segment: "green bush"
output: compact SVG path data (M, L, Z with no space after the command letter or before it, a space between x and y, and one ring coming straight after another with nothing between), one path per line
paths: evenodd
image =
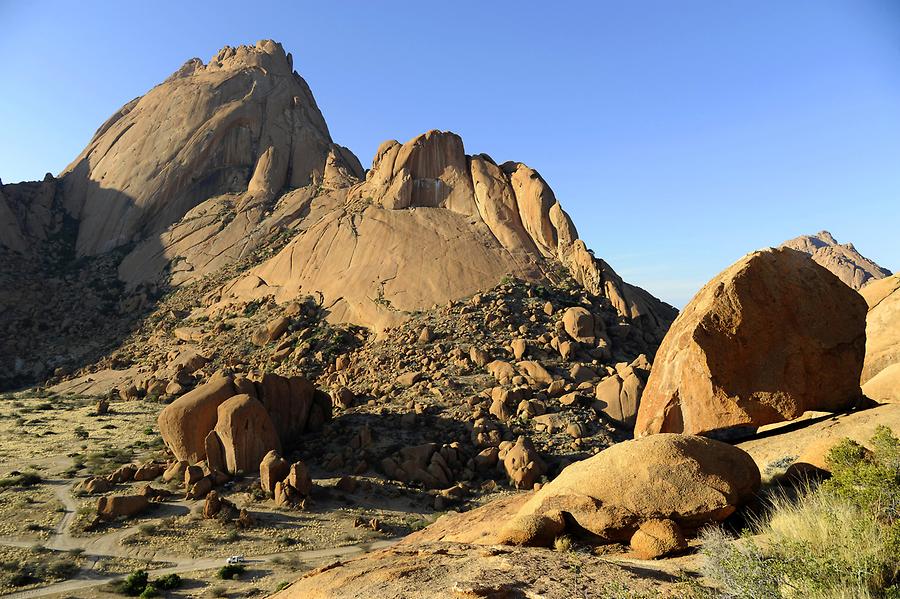
M139 596L142 599L148 599L153 597L157 597L160 594L155 585L151 583L146 585L144 589Z
M845 439L829 452L827 459L832 474L831 478L823 483L822 491L836 496L861 509L874 510L878 517L888 522L896 521L900 515L900 442L886 426L879 426L871 440L872 452L850 439Z
M245 566L238 564L230 564L225 566L224 566L218 571L217 575L220 579L227 580L231 580L240 577L246 570Z
M154 582L154 585L161 590L173 590L178 588L182 585L182 580L178 574L173 573L161 577Z
M703 550L706 574L723 589L727 597L761 599L779 599L783 597L826 598L900 598L900 530L900 441L885 427L879 427L871 441L871 451L850 440L843 440L828 455L826 460L833 476L816 488L807 489L797 500L779 494L772 498L769 518L755 523L748 533L759 535L759 540L746 537L735 541L719 530L704 531Z
M148 584L149 574L144 570L140 569L131 573L122 583L120 589L120 593L130 596L139 596L144 592Z

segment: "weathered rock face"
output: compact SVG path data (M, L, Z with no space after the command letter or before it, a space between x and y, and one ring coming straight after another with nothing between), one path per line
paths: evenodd
M523 539L522 531L516 529L516 522L524 522L523 517L563 511L580 526L603 540L625 542L648 520L671 519L682 531L692 531L708 523L721 521L731 514L760 487L760 473L752 458L747 453L730 445L702 437L673 434L660 434L617 444L588 459L572 464L534 495L521 509L510 527L501 534L502 539Z
M830 448L848 438L867 447L878 426L885 426L892 430L894 435L900 435L900 404L888 404L837 416L812 423L807 426L767 435L740 443L738 446L752 457L762 471L773 469L783 465L786 457L796 457L794 464L800 465L805 464L818 468L824 467L824 457Z
M900 275L895 275L881 280L874 281L860 290L869 307L866 319L866 357L861 379L865 384L892 364L900 363Z
M830 271L852 288L858 290L868 283L891 275L890 271L861 255L852 244L838 244L829 231L822 231L815 235L804 235L785 242L781 247L787 247L801 251L810 255L813 260Z
M32 250L52 234L58 232L62 224L63 214L58 208L57 188L58 182L49 175L41 182L26 182L6 185L0 184L0 248L5 248L21 254Z
M661 345L640 403L635 430L636 436L662 432L719 433L733 427L761 425L795 418L808 410L837 411L854 406L861 395L858 382L865 350L865 306L859 295L801 252L785 248L764 250L747 255L709 282L691 301L673 325Z
M877 374L863 384L862 389L865 396L878 402L883 403L900 403L900 362L896 362L883 369Z
M298 188L322 177L331 142L327 126L305 81L293 72L292 57L277 43L266 39L253 46L225 47L205 65L198 59L192 59L161 84L126 105L101 126L85 150L62 174L68 211L80 221L77 245L79 255L97 254L162 231L205 199L227 192L248 192L254 196L274 195L287 185ZM176 157L160 169L160 157Z

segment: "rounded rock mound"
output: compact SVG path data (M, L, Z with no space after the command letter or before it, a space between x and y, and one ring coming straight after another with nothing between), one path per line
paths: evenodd
M617 444L588 459L571 465L530 499L500 534L499 542L511 544L542 544L548 536L536 523L542 521L531 516L565 514L566 530L590 533L605 542L628 542L641 526L650 521L671 520L680 531L689 532L710 523L723 521L760 488L760 472L752 458L742 450L722 442L703 437L675 434L659 434ZM530 523L527 530L517 529L524 522Z

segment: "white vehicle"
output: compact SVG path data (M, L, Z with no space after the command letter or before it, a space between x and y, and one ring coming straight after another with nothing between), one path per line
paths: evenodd
M225 563L228 565L237 565L245 563L245 557L242 555L235 555L227 558Z

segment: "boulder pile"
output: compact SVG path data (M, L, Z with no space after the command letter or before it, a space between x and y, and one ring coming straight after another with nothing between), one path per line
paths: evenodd
M308 380L300 376L284 377L269 372L257 377L240 376L216 376L184 395L162 410L158 418L159 429L167 446L177 459L193 464L205 460L211 469L232 474L255 471L269 450L280 451L283 443L292 443L306 430L318 430L331 416L331 400L323 393L318 392Z

